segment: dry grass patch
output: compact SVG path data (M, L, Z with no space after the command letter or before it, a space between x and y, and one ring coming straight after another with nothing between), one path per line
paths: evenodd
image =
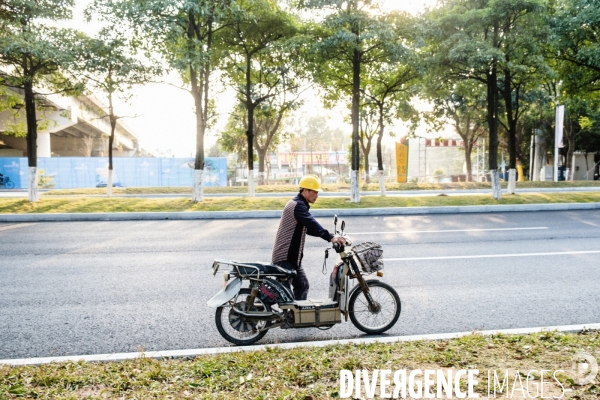
M418 190L442 190L465 189L491 189L490 183L465 182L437 183L402 183L386 182L386 190L391 191ZM156 194L192 194L192 187L142 187L120 188L116 187L112 189L115 195ZM561 188L584 187L600 187L600 181L546 182L527 182L517 182L516 188ZM106 195L106 188L86 188L82 189L59 189L47 191L44 195L56 196L61 195ZM270 193L297 192L297 185L262 185L256 187L256 193ZM205 187L203 191L207 194L222 193L247 193L249 188L237 186L235 187ZM330 192L349 192L351 187L347 184L324 184L324 190ZM378 183L362 184L360 191L380 191ZM501 182L502 187L506 188L506 182Z
M556 370L560 382L567 390L566 397L584 400L598 399L600 391L598 380L585 386L576 386L570 375L573 355L582 349L600 358L600 332L574 334L548 332L531 335L499 335L488 337L476 335L445 341L423 341L389 344L353 345L233 353L184 359L167 359L159 360L143 358L117 363L67 363L21 367L0 366L0 398L46 398L59 399L92 398L163 399L167 398L234 399L324 399L339 398L339 370L412 369L476 369L480 371L476 388L481 397L487 397L487 370L497 370L500 376L509 369L509 376L518 370L526 374L532 370L547 370L545 380L549 381ZM550 385L546 384L545 395L563 393L557 383Z
M158 199L136 198L97 198L75 197L43 197L38 203L31 203L24 199L5 198L0 200L0 213L85 213L108 212L172 212L195 211L243 211L266 210L281 210L291 196L284 197L262 197L258 198L238 197L206 198L202 203L193 203L189 199L179 198ZM319 209L364 208L397 207L490 205L509 204L583 203L600 202L600 193L594 192L568 193L528 194L506 195L499 202L486 195L446 196L396 197L364 196L359 203L351 203L348 198L321 197L313 207Z

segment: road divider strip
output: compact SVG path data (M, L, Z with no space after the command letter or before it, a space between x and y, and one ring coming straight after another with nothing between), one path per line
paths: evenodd
M191 220L216 219L281 218L281 210L261 210L259 211L207 211L193 212L189 211L183 212L126 212L104 213L33 213L11 214L0 214L0 222L31 222L54 221L115 221L138 220ZM408 207L358 208L330 209L312 209L311 214L316 217L331 217L334 213L341 217L360 216L390 216L436 214L485 213L512 212L555 211L594 210L600 209L600 201L591 203L560 203L538 204L496 205L456 206Z
M501 334L508 335L523 335L549 331L568 332L575 333L587 330L600 330L600 323L589 324L545 327L523 328L477 331L450 333L418 335L349 339L286 343L247 346L241 347L227 347L196 349L140 352L70 356L12 359L0 360L0 365L9 365L13 366L85 361L86 362L113 362L139 358L143 357L159 359L166 358L180 358L204 355L250 351L263 351L269 349L290 349L304 347L323 347L335 345L408 342L424 340L449 340L475 334L486 336Z

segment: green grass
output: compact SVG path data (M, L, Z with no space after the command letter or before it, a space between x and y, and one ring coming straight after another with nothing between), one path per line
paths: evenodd
M189 211L222 211L281 210L291 196L267 198L263 197L257 198L238 197L206 198L202 203L193 203L190 199L184 198L158 199L134 198L42 197L39 203L31 203L24 199L6 198L0 200L0 213L82 213L105 212L166 212ZM397 197L363 196L360 203L351 203L348 198L335 198L323 197L317 200L313 208L318 209L400 207L435 206L449 206L517 204L574 203L600 202L600 192L569 192L567 193L557 193L504 195L500 201L496 201L489 195L443 196Z
M385 190L441 190L464 189L490 189L490 183L461 182L451 183L397 183L387 182ZM113 194L127 194L131 195L140 194L191 194L191 187L133 187L131 188L113 188ZM527 182L517 182L517 188L553 188L576 187L600 187L600 181L547 182ZM106 195L106 188L90 188L86 189L71 189L51 190L43 194L52 196L65 195ZM296 192L298 185L265 185L256 187L256 193ZM248 187L205 187L203 191L207 194L220 193L247 193ZM348 192L351 188L346 184L325 184L323 190L331 192ZM361 185L361 191L380 191L378 182ZM502 186L506 188L506 182L502 182Z
M487 398L487 370L496 371L501 378L508 369L511 385L517 370L525 375L532 370L538 370L537 382L539 386L539 371L547 370L544 381L553 383L552 374L558 370L556 376L567 391L565 397L583 400L598 399L600 388L599 377L593 382L584 386L576 386L571 373L573 355L582 350L594 355L600 355L600 332L577 334L550 332L528 335L503 335L487 336L473 335L446 341L419 341L406 343L332 346L321 348L305 348L234 353L185 359L156 359L142 358L123 362L99 363L72 362L20 367L0 366L0 399L25 398L66 399L178 399L183 398L206 399L322 399L339 398L339 371L343 369L356 370L389 369L393 371L403 369L479 369L478 384L475 388L481 398ZM562 390L559 385L545 383L545 397L561 395Z

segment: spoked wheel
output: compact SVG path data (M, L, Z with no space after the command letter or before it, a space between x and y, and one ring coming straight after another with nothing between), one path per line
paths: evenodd
M14 188L14 182L10 181L8 181L4 183L5 188L10 189Z
M234 344L239 345L249 345L261 339L268 332L266 331L259 331L271 325L271 321L251 321L235 312L234 308L243 311L249 311L246 296L250 295L250 289L245 288L240 290L236 303L232 306L227 305L217 308L215 316L215 320L218 331L225 339ZM255 298L254 303L250 311L271 311L270 306L262 302L259 298Z
M371 295L376 304L374 308L370 307L368 302L360 287L351 294L348 309L352 323L360 330L368 334L380 334L390 329L397 321L401 312L401 301L396 291L389 285L383 282L376 280L366 280Z

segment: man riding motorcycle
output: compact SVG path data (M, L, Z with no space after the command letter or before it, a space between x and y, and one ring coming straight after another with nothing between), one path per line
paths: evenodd
M320 179L314 175L306 175L299 181L299 193L286 204L283 211L276 237L272 255L272 263L280 266L289 270L295 270L296 274L292 281L293 291L296 300L306 300L309 288L309 283L305 272L302 266L303 251L306 234L324 239L329 242L344 245L346 240L341 236L332 234L315 220L310 213L310 205L316 202L319 193L322 189Z

